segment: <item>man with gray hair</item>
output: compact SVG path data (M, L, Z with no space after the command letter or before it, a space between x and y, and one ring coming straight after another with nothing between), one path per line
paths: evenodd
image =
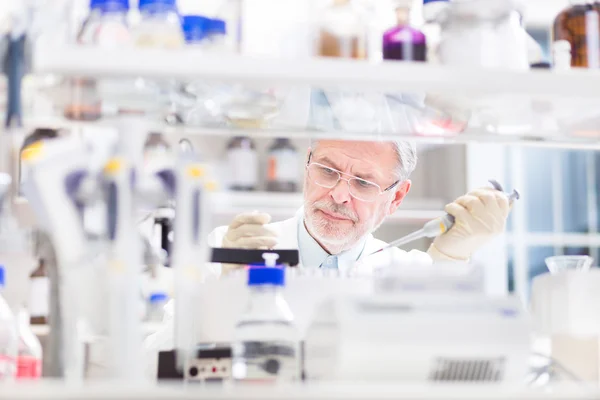
M236 217L228 227L217 228L210 236L209 241L212 246L249 249L299 249L301 264L305 267L346 269L387 244L374 238L372 234L386 218L396 211L411 188L410 175L416 166L417 158L415 145L407 141L369 142L330 140L313 142L308 150L304 180L304 205L293 218L275 223L269 223L271 218L268 214L257 212L244 213ZM456 218L452 229L436 238L427 253L414 250L406 252L394 247L387 255L386 259L401 262L427 264L433 261L467 261L473 252L489 239L503 231L509 211L509 202L506 194L490 189L482 188L470 192L447 205L445 210ZM373 255L365 264L377 264L377 255ZM240 266L223 265L223 273Z

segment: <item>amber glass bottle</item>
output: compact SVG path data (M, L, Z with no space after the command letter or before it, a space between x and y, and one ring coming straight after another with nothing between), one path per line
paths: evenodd
M553 35L553 39L555 43L562 40L569 42L571 46L571 67L600 68L600 4L592 2L588 0L571 0L571 6L561 12L556 18L554 22Z

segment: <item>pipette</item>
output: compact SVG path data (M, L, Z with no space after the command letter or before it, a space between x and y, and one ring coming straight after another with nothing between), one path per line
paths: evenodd
M375 254L390 248L406 244L425 237L432 238L444 233L451 229L455 222L455 218L449 214L445 214L445 215L428 222L420 229L396 240L369 255ZM512 203L520 198L520 194L514 189L511 194L507 194L509 202ZM501 185L495 180L489 180L495 190L504 191Z

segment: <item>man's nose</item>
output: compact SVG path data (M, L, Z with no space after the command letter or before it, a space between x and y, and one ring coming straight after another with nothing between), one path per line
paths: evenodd
M349 192L349 186L347 182L342 179L340 179L335 187L331 189L330 194L335 203L342 204L348 203L351 199L351 196Z

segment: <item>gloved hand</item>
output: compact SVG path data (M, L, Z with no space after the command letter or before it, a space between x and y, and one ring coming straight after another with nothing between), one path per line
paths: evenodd
M270 214L255 212L243 213L235 217L222 240L222 247L227 248L254 249L272 249L278 243L277 233L265 226L270 222L271 218ZM234 269L241 268L245 265L237 264L222 264L222 273L227 273Z
M445 233L437 237L429 248L428 253L434 261L465 261L469 259L472 253L478 249L486 242L504 230L506 221L510 210L510 205L507 195L497 190L488 188L480 188L472 191L465 195L460 197L445 207L445 211L455 217L455 225Z

